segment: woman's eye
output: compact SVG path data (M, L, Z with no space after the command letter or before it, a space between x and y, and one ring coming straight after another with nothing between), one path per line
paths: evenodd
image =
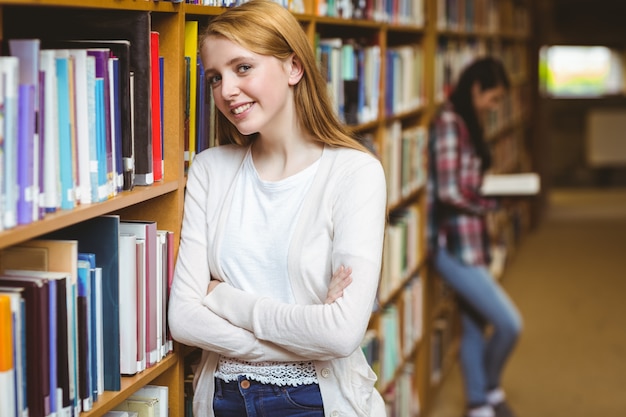
M238 68L238 72L240 73L244 73L250 70L251 66L249 65L240 65Z
M221 76L218 75L208 76L208 81L210 85L214 85L218 84L221 80Z

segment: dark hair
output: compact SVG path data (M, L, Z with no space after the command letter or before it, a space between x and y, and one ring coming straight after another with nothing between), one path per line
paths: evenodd
M461 73L454 89L450 95L449 100L453 104L455 112L461 116L467 126L473 146L482 161L482 170L485 171L491 166L492 159L488 144L485 141L483 129L473 104L472 87L477 81L481 91L499 87L510 88L509 78L503 65L499 60L492 57L483 57L474 61L465 68Z

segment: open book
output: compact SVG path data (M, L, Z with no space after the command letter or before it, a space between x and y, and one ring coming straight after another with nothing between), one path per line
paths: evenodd
M525 196L538 194L540 190L540 176L536 173L516 173L512 174L486 174L483 179L483 183L481 189L481 194L488 196Z

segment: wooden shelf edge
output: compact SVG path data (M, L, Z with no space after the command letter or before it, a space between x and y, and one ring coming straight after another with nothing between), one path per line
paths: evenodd
M108 214L127 207L132 206L169 193L175 191L179 188L179 180L173 180L144 187L138 185L131 191L125 191L106 201L98 203L79 205L75 208L70 210L61 210L49 214L44 218L26 225L22 225L0 232L0 249L8 247L37 237L51 232L101 215Z
M35 3L39 7L68 7L102 9L107 9L129 11L143 11L166 12L176 13L178 8L176 3L165 1L149 1L127 0L117 0L113 1L109 0L39 0ZM33 0L0 0L0 6L33 6Z
M171 353L154 366L134 376L122 377L120 391L105 391L94 404L92 410L80 414L80 417L99 417L103 415L114 408L140 388L149 383L162 374L177 364L178 360L178 354Z

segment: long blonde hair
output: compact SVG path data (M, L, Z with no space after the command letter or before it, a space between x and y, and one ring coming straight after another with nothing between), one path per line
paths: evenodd
M227 10L210 21L200 38L200 47L212 36L223 37L255 53L285 60L293 54L301 61L304 71L303 77L294 87L294 98L297 119L301 126L321 142L331 146L351 148L369 152L367 148L351 135L347 128L340 122L334 110L327 92L326 83L317 65L314 52L305 33L296 18L284 7L270 0L253 0ZM235 143L242 146L250 145L257 135L242 135L224 115L218 112L217 121L217 133L220 143Z

